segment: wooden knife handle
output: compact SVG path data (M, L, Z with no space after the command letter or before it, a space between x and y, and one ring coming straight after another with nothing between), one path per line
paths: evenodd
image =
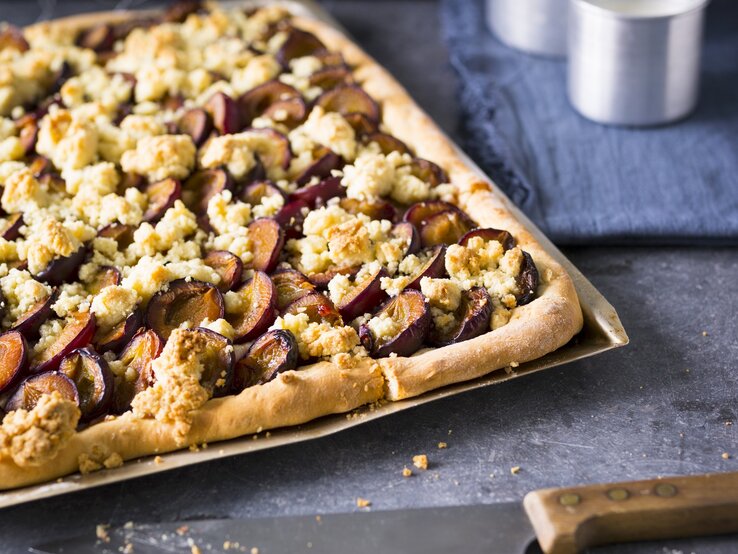
M531 492L524 498L524 505L535 531L542 550L547 554L572 554L591 546L632 541L677 538L738 532L738 472L682 477L677 477L610 484L599 484L567 488L547 489Z

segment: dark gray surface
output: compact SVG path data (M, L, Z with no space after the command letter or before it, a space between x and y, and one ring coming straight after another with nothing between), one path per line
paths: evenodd
M95 523L153 522L204 517L251 517L355 511L357 496L372 500L372 509L488 503L518 499L534 488L592 482L645 478L663 475L738 470L738 421L738 334L735 315L738 304L738 249L662 249L590 248L567 249L568 255L617 308L633 343L624 349L505 384L443 400L316 441L210 463L0 511L0 553L15 553L32 542L87 533L93 538ZM386 65L445 129L454 135L455 115L454 85L438 35L435 4L429 2L325 2L330 9L380 62ZM738 539L718 538L602 549L595 552L726 554L738 550ZM400 473L417 453L428 453L431 468L406 479ZM448 442L448 449L437 450L438 441ZM511 466L522 467L517 476L510 473Z

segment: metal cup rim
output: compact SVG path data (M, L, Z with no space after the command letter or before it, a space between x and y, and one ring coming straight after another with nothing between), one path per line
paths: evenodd
M690 0L691 6L687 9L662 14L654 15L635 14L615 11L597 4L592 0L570 0L570 3L596 14L613 19L632 20L640 21L649 20L660 20L683 16L703 9L709 4L711 0Z

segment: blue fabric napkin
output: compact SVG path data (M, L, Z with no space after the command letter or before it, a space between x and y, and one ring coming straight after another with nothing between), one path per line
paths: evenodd
M669 126L641 129L600 126L579 116L568 103L565 86L566 62L533 57L503 46L486 27L483 0L442 0L440 7L442 28L449 50L451 63L459 77L463 148L553 240L562 243L738 244L738 5L734 0L715 0L708 9L703 60L701 99L696 112L687 119Z

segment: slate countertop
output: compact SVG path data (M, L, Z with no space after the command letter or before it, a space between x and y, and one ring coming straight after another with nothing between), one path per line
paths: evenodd
M588 248L565 248L565 253L616 307L633 342L626 348L507 383L426 405L319 440L200 465L0 511L0 553L16 553L33 542L87 533L93 538L95 524L162 521L203 517L252 517L354 511L357 497L371 499L373 509L488 503L520 499L527 491L543 487L721 471L738 471L738 333L735 316L738 306L738 250L711 248ZM324 4L371 54L387 67L452 137L456 135L454 81L439 34L436 5L432 2L331 1ZM738 536L597 549L591 552L728 554L738 549ZM0 16L24 24L35 16L26 3L4 2ZM418 453L428 454L430 470L406 480L400 470ZM449 443L447 449L437 449L439 440ZM520 473L512 475L512 466L520 466Z

